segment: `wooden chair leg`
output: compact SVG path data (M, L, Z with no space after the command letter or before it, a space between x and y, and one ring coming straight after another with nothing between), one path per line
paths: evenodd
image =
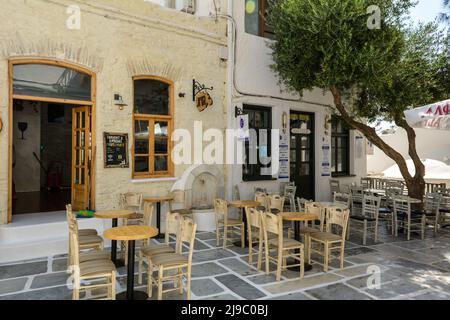
M264 244L265 250L265 264L266 274L269 274L270 270L270 264L269 257L270 249L269 245L267 241L263 241L266 243Z
M364 220L363 223L363 245L366 245L367 231L367 220Z
M329 243L327 242L325 242L324 247L324 272L326 272L328 271L329 259Z
M241 226L241 248L244 249L245 247L245 226L243 223Z
M186 284L187 296L187 300L191 300L191 271L189 266L188 268Z
M216 246L218 247L220 244L220 225L218 224L216 224Z
M282 248L278 248L277 268L276 275L276 281L280 281L281 279L282 265L283 259L282 252Z
M421 224L421 239L424 240L425 234L426 220L426 216L424 215L422 215Z
M147 270L147 294L150 300L152 298L153 294L153 286L156 280L153 277L153 266L149 260L151 259L148 259Z
M138 284L141 285L142 285L143 279L142 273L143 265L143 256L142 251L139 251L139 256L138 273Z
M178 268L178 278L179 294L181 295L183 294L183 290L182 275L182 268Z
M111 293L112 295L111 300L116 300L116 272L114 271L112 272L111 281Z
M248 261L251 266L253 262L253 246L251 237L251 233L249 231L248 234L248 240L249 242L248 249L249 254ZM259 262L259 256L258 258L258 264Z
M228 238L228 226L226 225L224 225L224 229L223 244L223 249L225 249L227 244Z
M262 262L262 257L263 251L262 253L263 247L261 237L260 235L260 237L258 247L258 254L257 269L260 270L261 270ZM249 248L249 254L251 252Z
M374 240L376 244L378 241L378 221L376 221L375 224L375 229Z
M304 248L301 248L300 251L300 279L302 279L304 278L305 266L305 255Z
M162 280L163 280L164 269L163 266L161 266L159 267L158 278L158 295L157 299L160 300L162 300L163 282Z
M343 269L344 267L344 259L345 251L345 247L342 243L341 247L340 258L340 268Z
M349 240L350 236L350 218L347 224L347 230L346 239Z

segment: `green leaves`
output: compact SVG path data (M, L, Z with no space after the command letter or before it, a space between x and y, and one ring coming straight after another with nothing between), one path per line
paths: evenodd
M274 68L284 83L291 89L299 92L316 87L328 90L333 85L348 93L352 93L354 103L350 107L357 115L372 119L382 118L391 121L408 107L421 105L449 98L449 45L448 36L439 31L437 25L431 24L412 28L406 16L414 1L404 0L272 0L269 18L269 22L274 28L277 41L271 44L273 50ZM371 5L377 5L381 11L381 29L369 29L367 23L370 16L366 9Z

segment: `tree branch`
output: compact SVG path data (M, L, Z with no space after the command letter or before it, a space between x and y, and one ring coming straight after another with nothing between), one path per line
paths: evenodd
M407 166L406 161L402 155L382 140L376 133L375 129L361 122L356 121L353 117L350 116L345 107L342 101L342 94L340 89L333 85L330 89L333 95L335 105L344 120L353 128L358 130L364 134L368 140L380 149L389 157L395 161L399 167L402 175L406 182L412 181L412 177L408 170Z

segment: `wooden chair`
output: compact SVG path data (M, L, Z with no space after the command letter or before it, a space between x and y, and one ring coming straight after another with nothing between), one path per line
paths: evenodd
M181 215L186 215L192 218L192 209L186 207L186 192L183 190L175 190L170 192L170 194L173 198L173 200L169 201L169 212L173 213L177 213ZM182 208L175 209L174 206L177 206Z
M268 195L266 193L260 192L256 192L255 195L255 201L259 202L262 205L260 206L265 208L264 209L266 212L268 209Z
M139 252L138 277L138 283L142 285L143 279L143 266L144 260L145 258L148 266L150 262L150 259L154 256L158 254L165 253L171 253L175 252L175 249L169 245L170 241L170 235L177 235L179 228L181 217L179 213L174 213L168 212L166 216L165 244L155 245L151 245L151 240L147 239L145 244Z
M257 267L259 271L261 269L262 259L265 242L263 229L262 224L262 216L265 211L259 211L255 208L246 208L247 224L248 230L249 254L249 261L250 266L253 262L253 244L257 242L258 244L258 258ZM268 273L268 270L265 271Z
M135 215L133 217L126 219L126 225L135 224L142 224L143 214L142 210L143 202L143 197L142 193L128 192L130 193L120 194L119 197L119 201L121 209L127 210L131 210L135 211Z
M312 200L308 200L303 198L297 197L297 209L299 212L303 212L305 211L305 207L306 203L309 203L314 201Z
M151 298L153 284L157 285L158 289L158 300L162 300L163 293L165 293L178 290L181 295L186 288L188 301L191 297L191 289L190 291L191 279L192 259L194 247L197 225L190 219L186 217L181 219L177 238L176 253L164 253L153 256L149 259L148 274L148 294ZM176 281L177 285L172 289L163 290L163 283L168 280L172 281ZM189 247L189 251L187 255L183 254L183 244L187 243ZM153 276L153 269L159 270L157 280ZM184 285L183 281L183 277L187 277Z
M256 187L255 186L254 191L255 194L259 192L262 193L268 194L267 189L268 188Z
M77 227L77 236L79 236L79 246L81 250L94 249L103 250L104 244L103 238L97 235L97 231L94 231L90 229L80 230L79 231ZM71 205L67 205L66 208L67 221L69 226L75 222L77 222L75 215L73 213ZM71 250L69 241L69 251Z
M340 250L340 268L343 269L344 265L345 241L345 235L346 235L349 216L349 209L344 209L336 207L332 207L327 210L326 217L326 232L319 232L311 233L308 254L308 262L312 251L324 257L323 269L326 273L328 271L329 261L332 250ZM314 243L318 244L318 249L313 248ZM321 250L322 246L324 250Z
M363 188L361 187L352 186L350 190L351 192L351 208L352 214L357 214L361 212L362 208L363 197L364 191L363 193Z
M284 208L285 198L279 195L271 195L267 197L268 203L268 211L269 211L275 214L282 212Z
M330 180L330 191L332 196L335 193L337 193L341 192L340 188L340 184L339 180L331 179Z
M450 196L446 194L442 197L440 207L440 221L439 223L441 228L448 227L446 226L450 225Z
M415 214L421 214L421 213L425 214L426 221L426 225L428 224L433 226L433 233L435 237L438 231L440 219L440 208L443 197L440 193L427 193L425 196L425 201L424 210L411 210Z
M243 249L245 246L245 234L244 230L245 226L242 220L238 219L232 219L228 217L228 205L227 201L220 199L215 199L214 204L216 223L216 233L217 247L220 243L220 228L223 227L224 236L223 237L223 248L226 248L229 241L240 239L242 245L241 246ZM239 235L239 238L229 237L230 232L232 236L233 235ZM239 231L235 230L239 228Z
M111 260L97 260L81 261L80 254L79 255L80 249L78 237L77 223L73 223L71 226L70 238L72 250L71 251L72 268L73 286L73 300L79 300L81 291L86 290L91 290L105 288L107 289L106 299L115 300L116 296L116 269ZM83 284L86 282L90 282L95 280L95 284ZM98 280L104 280L104 283L97 283Z
M269 269L269 263L273 262L277 265L276 278L277 282L281 280L281 274L282 270L287 268L287 258L291 258L298 262L289 266L291 267L300 266L300 278L303 278L304 274L304 245L300 242L293 239L284 238L283 231L283 221L281 217L268 212L263 214L262 222L264 235L265 245L265 249L266 273ZM277 256L273 257L270 254L271 250L275 252ZM277 237L272 238L269 234L275 235Z
M407 234L407 240L411 240L410 239L411 232L416 231L420 231L422 240L424 239L426 219L425 213L412 213L411 208L411 204L409 196L398 196L394 198L394 222L395 236L398 236L398 232L399 228L403 229Z
M71 205L67 205L66 208L68 224L69 233L68 256L68 267L73 265L72 257L73 255L73 251L71 239L71 234L72 230L77 230L78 240L78 246L80 249L80 238L82 239L83 245L81 249L85 250L88 249L93 249L90 251L79 252L80 262L83 262L95 260L109 260L111 255L109 251L99 250L103 248L103 239L98 236L88 235L80 236L80 231L83 231L78 229L78 223L75 217L72 213L72 209ZM94 239L91 244L84 239Z
M351 207L351 195L347 193L337 193L337 192L333 194L333 202L337 204L343 205L347 207L349 210Z
M379 209L380 209L381 197L379 197L368 195L363 195L362 211L361 215L351 215L350 218L348 233L350 233L351 222L358 224L362 224L363 232L363 245L366 245L367 233L372 229L374 233L374 241L376 242L378 241Z
M371 187L371 179L369 178L362 177L360 181L361 181L361 187L364 189L370 189Z
M285 187L283 196L285 200L284 202L285 206L289 206L285 209L280 211L285 211L286 209L292 212L296 212L295 196L296 198L297 186L287 185Z

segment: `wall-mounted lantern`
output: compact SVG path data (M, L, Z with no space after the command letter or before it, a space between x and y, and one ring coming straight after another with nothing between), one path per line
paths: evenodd
M123 110L125 106L129 105L125 103L122 96L119 94L114 94L114 103L117 107L118 105L119 110Z

